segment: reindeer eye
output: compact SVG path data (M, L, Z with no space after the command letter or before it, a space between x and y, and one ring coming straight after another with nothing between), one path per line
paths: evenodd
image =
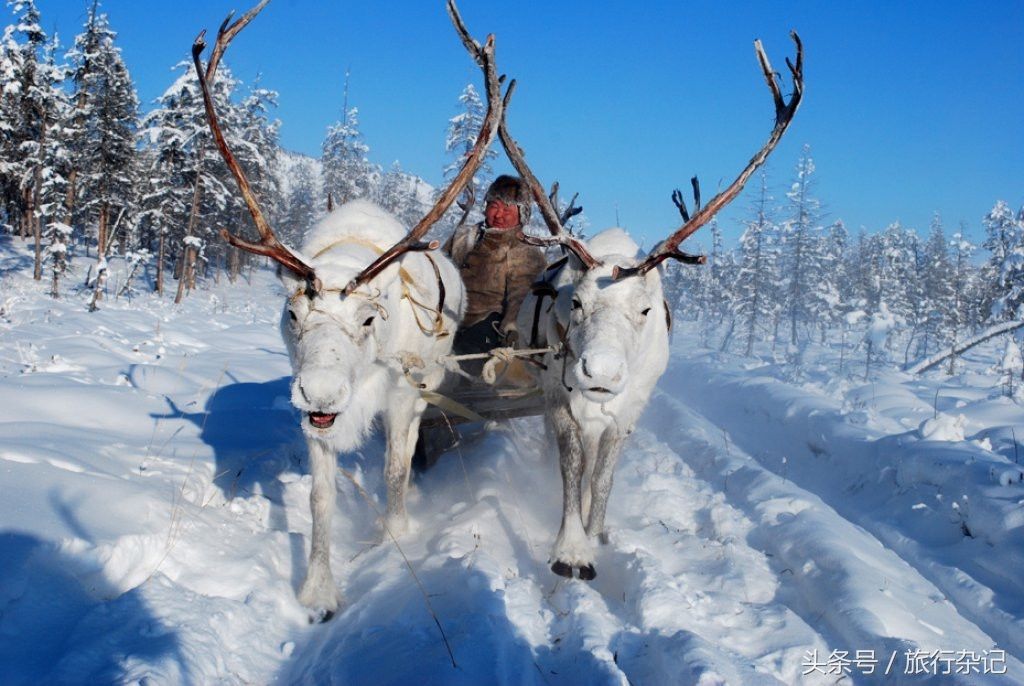
M290 310L289 311L289 315L292 321L297 321L297 317L294 311Z
M582 309L582 304L579 299L575 298L572 301L572 307L574 310L577 309Z
M649 313L651 309L650 307L646 308L641 312L641 314L642 316L646 317Z
M363 326L365 327L369 327L373 322L375 317L374 316L370 316L363 322Z

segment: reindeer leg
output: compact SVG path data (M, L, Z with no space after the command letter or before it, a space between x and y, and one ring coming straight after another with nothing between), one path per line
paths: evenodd
M415 447L421 417L426 405L424 401L414 395L400 395L386 411L385 424L387 439L387 451L384 474L386 483L387 501L383 537L387 541L389 533L397 539L408 530L408 519L405 504L412 458Z
M608 500L612 488L614 471L620 454L624 436L614 427L610 427L605 432L598 449L595 466L589 486L592 495L591 504L586 530L588 537L593 537L597 536L602 544L606 544L608 540L607 535L604 530L604 522Z
M563 486L563 512L561 525L552 553L552 571L561 576L572 578L574 568L580 568L580 579L593 579L593 571L591 546L583 526L581 512L581 484L584 465L581 430L578 424L571 414L566 404L555 407L551 417L551 424L555 431L560 456L559 460Z
M318 440L311 439L307 441L312 479L310 502L312 517L311 549L306 576L298 595L299 601L311 611L310 621L324 622L333 617L341 601L341 595L336 586L330 568L330 537L331 519L335 505L336 489L335 481L336 457L333 450L326 444Z

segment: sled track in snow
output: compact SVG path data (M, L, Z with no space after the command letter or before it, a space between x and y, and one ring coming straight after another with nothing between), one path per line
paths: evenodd
M425 683L472 683L476 682L562 684L728 683L732 684L829 683L801 677L801 659L810 648L827 654L827 642L780 599L778 575L767 557L747 542L752 526L748 518L646 431L640 431L622 459L609 515L611 542L598 550L596 581L562 580L548 570L548 554L556 532L560 509L557 465L545 447L540 420L518 420L511 434L491 434L464 448L464 462L452 455L419 479L409 507L417 529L401 543L425 586L459 663L455 671L393 544L368 548L359 542L373 529L359 509L367 506L340 480L339 520L361 522L336 549L333 562L350 604L330 624L312 628L281 677L286 681L354 681L371 676L371 666L390 652L416 655L415 673L392 672L383 682L400 683L407 675ZM368 468L366 480L379 478Z
M871 650L876 657L884 656L879 671L894 651L898 654L886 683L921 683L930 677L904 673L906 651L941 651L1005 649L1006 674L930 676L937 683L976 683L1022 683L1024 665L1020 660L1019 637L1006 629L1020 621L991 607L980 608L965 601L978 595L977 585L963 570L951 569L926 556L913 555L921 550L909 536L852 508L833 509L828 494L806 490L788 477L785 455L755 429L744 428L744 412L736 412L734 420L718 425L677 399L659 391L641 423L654 436L756 524L747 540L771 558L781 584L780 595L804 620L832 642L831 648L841 650ZM855 682L870 679L853 669L850 675ZM744 448L759 456L755 460Z
M806 672L812 650L823 663L831 651L872 651L880 673L895 655L886 683L928 683L928 677L904 674L906 651L990 650L997 642L920 572L919 566L832 507L826 499L765 466L733 441L729 432L660 390L624 449L607 515L611 541L596 552L597 579L590 583L562 580L548 570L548 554L557 530L561 492L556 460L545 443L540 419L517 420L505 431L478 436L418 479L408 507L416 527L400 544L428 592L459 666L453 670L437 630L394 545L368 545L376 528L356 490L341 477L333 564L349 603L328 625L312 627L281 674L284 682L315 681L399 683L413 678L423 683L653 684L662 683L793 684L876 682L851 667L845 677ZM356 473L371 493L381 493L377 446L369 447ZM985 675L986 683L1018 683L1024 667L1010 649L1006 653L1008 675ZM409 655L410 672L394 667L382 681L379 665L394 664L394 655ZM932 676L935 683L978 683L976 674ZM758 455L769 464L780 456Z

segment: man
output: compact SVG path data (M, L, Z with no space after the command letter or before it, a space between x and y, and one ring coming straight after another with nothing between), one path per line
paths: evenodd
M516 318L530 287L546 266L545 256L540 248L528 245L517 239L518 231L529 221L532 200L527 186L517 177L501 175L491 184L485 195L485 220L479 224L459 226L444 249L459 269L467 291L467 308L454 343L454 353L459 354L484 352L496 347L514 345L518 337Z
M517 238L518 231L529 221L532 200L528 188L519 178L503 175L495 179L485 194L484 222L473 225L461 224L443 248L460 270L467 294L467 307L453 344L453 354L466 354L486 352L494 348L515 345L518 337L516 319L520 308L533 283L547 265L542 249L524 243ZM456 444L457 436L450 427L439 429L421 427L413 464L420 472L432 466L444 451ZM463 361L462 368L468 373L480 375L485 360Z

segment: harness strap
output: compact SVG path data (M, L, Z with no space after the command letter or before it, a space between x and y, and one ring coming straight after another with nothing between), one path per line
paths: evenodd
M403 267L399 266L399 273L402 286L402 297L410 302L414 318L419 328L425 335L439 337L449 336L450 332L443 330L443 313L446 297L446 291L438 265L431 255L424 253L432 267L437 280L439 297L436 309L416 299L412 294L411 288L415 288L416 284L411 274ZM346 236L326 246L314 254L313 259L321 256L339 245L348 244L354 244L371 249L379 255L385 253L384 249L369 240L354 236ZM420 319L417 308L433 313L434 322L432 327L425 326ZM340 292L344 289L329 289L321 292ZM301 292L291 297L294 299L305 293Z
M460 416L470 421L477 422L485 422L489 420L464 405L442 394L433 391L421 390L420 397L428 403L437 407L446 412Z
M530 347L537 347L538 343L539 323L542 303L545 296L550 296L554 301L557 297L557 291L548 281L540 281L532 285L532 291L536 297L536 302L532 322L530 342Z

